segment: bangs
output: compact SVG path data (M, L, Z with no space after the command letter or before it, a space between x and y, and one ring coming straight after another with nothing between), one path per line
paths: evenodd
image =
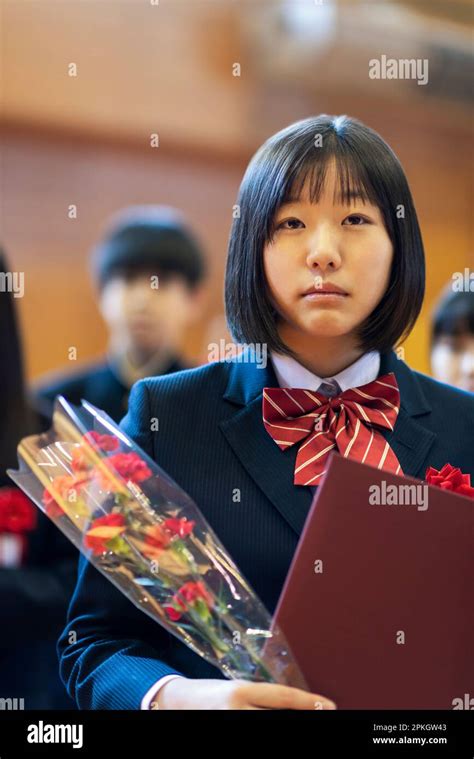
M347 150L342 142L337 139L336 135L332 134L325 138L326 148L315 148L314 144L302 151L302 144L295 144L289 159L284 162L292 168L285 171L285 166L274 167L267 178L273 181L276 167L279 180L273 186L272 194L274 200L267 221L267 240L273 236L274 228L274 218L280 207L287 203L294 203L302 200L304 188L308 190L310 203L318 203L324 191L328 169L331 163L335 164L336 180L332 203L339 205L350 206L356 199L364 204L371 204L384 211L381 199L385 196L376 179L371 177L369 169L360 158L351 151ZM319 151L315 158L315 150Z
M309 198L312 203L318 203L324 190L328 166L334 159L336 168L336 184L333 199L334 204L350 205L354 199L358 199L364 203L369 203L379 206L379 199L364 167L353 160L352 156L344 156L339 153L331 154L327 153L319 162L312 161L302 168L299 174L295 177L290 177L285 188L281 205L288 202L294 202L301 199L303 188L307 182L309 190Z

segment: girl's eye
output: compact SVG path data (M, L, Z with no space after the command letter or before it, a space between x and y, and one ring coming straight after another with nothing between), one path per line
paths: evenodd
M346 221L351 220L354 222L348 225L351 226L358 226L370 223L366 218L358 214L353 214L349 216L344 220L343 225Z
M299 224L304 226L302 222L299 220L295 218L291 218L281 222L277 225L277 229L283 228L284 229L294 229L299 227L291 226L283 226L288 224L291 225L295 224Z

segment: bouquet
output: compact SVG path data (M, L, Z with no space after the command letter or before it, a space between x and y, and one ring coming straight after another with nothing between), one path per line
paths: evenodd
M105 414L86 401L82 401L82 407L73 407L60 395L55 402L52 427L45 433L24 438L18 445L19 470L8 470L9 476L87 558L104 575L135 605L209 662L220 669L226 677L280 683L306 688L306 684L280 629L274 627L270 616L190 497Z

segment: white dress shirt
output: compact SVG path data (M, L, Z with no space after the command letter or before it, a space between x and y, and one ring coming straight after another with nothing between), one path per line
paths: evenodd
M323 378L316 375L299 363L294 358L271 351L270 355L277 379L280 387L299 388L324 392L320 387L323 383L332 384L336 382L342 392L352 387L359 387L376 379L380 369L380 352L374 351L364 354L352 364L333 376Z
M280 387L295 388L303 388L321 392L327 395L337 394L353 387L359 387L376 379L379 373L380 365L380 352L374 351L364 354L352 364L334 376L322 378L314 374L298 362L294 358L271 351L270 356L278 383ZM144 696L141 703L141 709L150 710L152 699L156 696L160 688L172 679L182 675L170 674L157 681ZM313 493L316 488L312 488Z

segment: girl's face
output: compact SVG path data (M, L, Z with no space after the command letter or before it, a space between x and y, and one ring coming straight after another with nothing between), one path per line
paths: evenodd
M298 200L281 206L276 214L274 238L264 246L264 270L271 296L279 316L279 334L283 341L291 347L307 340L316 346L318 338L344 338L344 342L357 343L357 329L379 303L388 286L393 255L393 246L384 225L381 211L375 206L354 197L349 206L334 201L337 178L334 160L327 168L325 185L317 204L310 204L307 183ZM332 286L342 289L343 294L329 295L322 292ZM314 288L313 294L306 294L310 288Z
M433 376L440 381L456 386L464 390L474 393L474 335L468 332L455 336L444 335L437 338L432 350L431 357Z

